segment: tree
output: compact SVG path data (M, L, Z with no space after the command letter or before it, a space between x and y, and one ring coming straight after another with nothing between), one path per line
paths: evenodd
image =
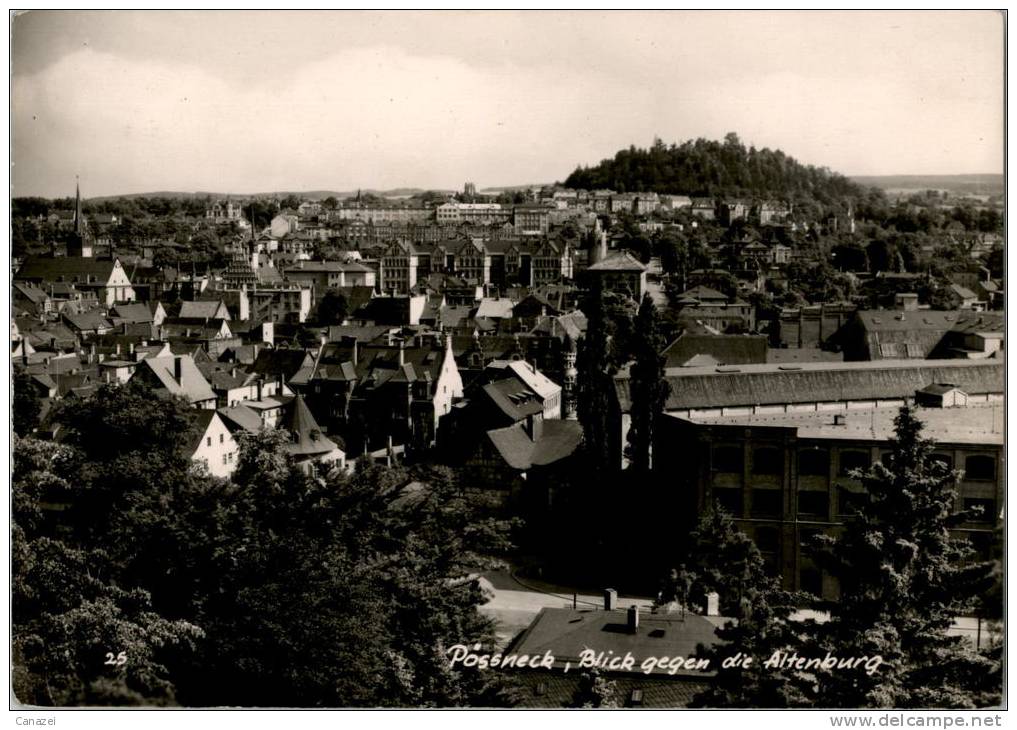
M617 696L617 686L615 682L601 677L598 670L595 669L583 672L580 676L578 684L569 706L575 708L615 708L619 706Z
M732 619L716 631L721 643L699 652L718 672L708 689L695 698L694 707L790 707L811 704L807 678L789 671L764 666L764 661L778 651L793 651L802 645L798 629L791 620L792 613L809 600L808 596L782 590L779 579L768 574L761 554L751 539L737 528L729 515L720 509L708 508L692 533L687 566L681 571L673 570L665 581L658 602L665 604L685 596L687 604L700 612L705 612L708 593L718 593L720 614ZM724 661L737 653L753 659L750 664L724 665Z
M15 433L22 436L30 435L38 426L42 409L42 404L31 375L26 371L20 371L14 376L13 387L12 409L13 427ZM24 347L28 343L23 343Z
M328 288L318 306L317 315L319 325L341 325L349 314L349 304L346 296L339 288Z
M665 378L664 369L665 358L660 354L664 347L657 310L649 293L643 296L634 324L635 360L630 369L631 421L628 437L631 468L646 473L650 468L650 458L656 425L664 410L671 387Z
M577 417L583 427L583 447L592 471L613 470L617 468L611 453L609 412L610 408L609 394L614 386L613 377L615 370L613 363L612 325L609 319L602 289L596 284L582 309L587 317L587 330L578 342L577 359Z
M951 530L970 516L953 510L958 475L931 457L934 443L922 436L922 424L912 407L905 405L896 418L892 452L887 465L875 462L869 470L858 473L869 498L838 538L825 538L816 559L841 582L841 601L829 605L831 620L815 629L818 647L843 651L846 646L858 655L881 656L884 662L877 673L817 671L819 694L830 707L983 707L998 704L1002 698L997 662L967 646L963 638L946 634L954 618L971 610L976 597L992 588L991 563L973 561L971 544L951 536Z

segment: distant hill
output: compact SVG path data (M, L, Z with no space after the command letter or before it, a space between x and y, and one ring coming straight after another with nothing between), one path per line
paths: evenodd
M1005 177L1000 174L966 174L964 175L899 175L877 176L852 176L851 179L859 184L878 188L888 192L899 191L944 190L956 194L986 195L990 196L1003 195L1005 191Z
M605 188L623 192L670 192L711 198L724 197L778 198L804 204L810 203L825 207L863 200L869 196L870 190L844 176L822 168L804 165L779 150L746 148L735 133L729 133L722 142L701 139L668 146L658 139L649 149L629 147L591 167L579 166L564 182L567 187L591 189Z

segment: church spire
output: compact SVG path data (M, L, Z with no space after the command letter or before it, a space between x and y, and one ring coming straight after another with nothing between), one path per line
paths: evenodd
M74 223L74 232L79 236L84 236L84 229L82 211L80 192L80 184L78 176L76 174L76 186L75 207L73 225Z

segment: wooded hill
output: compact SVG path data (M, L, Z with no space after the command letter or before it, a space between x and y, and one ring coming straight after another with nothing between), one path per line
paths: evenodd
M857 204L882 194L826 169L802 164L779 150L747 148L734 133L728 133L723 142L701 139L667 146L658 138L648 150L632 146L592 167L579 166L564 182L566 187L588 189L612 189L619 192L643 192L676 193L702 197L733 197L779 199L800 203L814 203L824 206Z

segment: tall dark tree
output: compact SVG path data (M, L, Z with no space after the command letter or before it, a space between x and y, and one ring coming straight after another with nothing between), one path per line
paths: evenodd
M583 448L588 458L587 462L593 471L618 469L611 455L610 426L610 405L609 394L614 385L613 377L616 369L613 363L614 354L613 327L607 311L603 292L599 285L594 287L582 308L587 318L587 330L578 342L577 359L577 415L584 431Z
M325 293L317 308L317 317L319 325L338 325L342 323L350 313L348 300L343 292L336 288L329 288Z
M858 655L881 656L884 663L877 672L816 672L820 695L828 705L836 707L983 707L1000 703L1002 687L992 683L999 678L998 661L975 651L962 637L947 635L954 618L970 612L977 597L992 588L991 563L975 561L969 542L952 537L951 530L971 517L954 509L958 475L931 457L934 443L922 435L922 424L912 407L904 406L896 419L892 453L888 464L876 463L867 471L859 474L869 498L838 539L826 538L817 559L841 582L841 600L828 606L832 619L817 629L818 647L841 651L847 646Z
M20 371L14 376L13 387L12 408L13 426L14 432L22 436L30 435L38 426L42 409L42 403L34 384L31 375L25 371ZM27 346L26 342L23 346Z
M647 292L641 302L634 324L634 361L630 368L631 424L628 437L631 468L643 472L649 471L653 439L657 423L663 413L670 390L664 371L665 358L661 354L665 344L661 333L658 313L651 296Z

